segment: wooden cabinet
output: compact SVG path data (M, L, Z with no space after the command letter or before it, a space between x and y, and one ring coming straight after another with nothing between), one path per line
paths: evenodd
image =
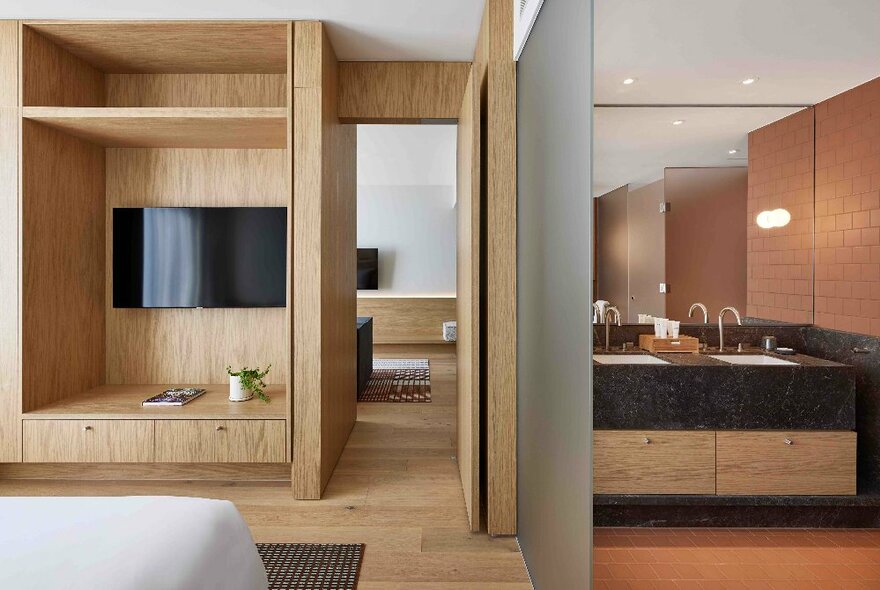
M155 461L160 462L177 462L190 463L213 462L242 463L256 462L275 463L285 462L285 420L156 420Z
M715 433L698 431L595 431L593 449L594 493L605 494L715 494Z
M847 431L794 431L790 432L768 431L726 431L717 433L717 494L722 495L854 495L856 491L856 433Z
M154 439L153 422L149 420L24 420L23 425L23 461L28 462L149 462L154 460Z

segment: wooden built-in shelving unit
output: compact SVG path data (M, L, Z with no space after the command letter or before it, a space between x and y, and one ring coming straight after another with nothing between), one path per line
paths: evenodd
M25 22L20 25L21 143L21 411L24 461L177 461L174 444L187 451L186 461L291 461L290 308L230 309L117 309L112 306L112 211L113 207L225 206L282 206L292 210L291 92L288 83L293 51L291 22ZM272 363L268 391L274 401L228 402L225 366L265 366ZM183 407L144 408L140 402L165 388L208 382L206 395ZM241 444L220 447L220 432ZM253 455L236 454L239 446L261 449Z

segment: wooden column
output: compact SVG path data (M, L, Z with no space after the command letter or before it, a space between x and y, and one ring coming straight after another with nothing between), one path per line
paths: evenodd
M474 59L474 67L481 91L482 116L485 121L482 150L485 157L483 188L484 212L485 267L482 272L485 297L484 318L485 394L487 527L491 535L512 535L516 533L516 189L516 70L512 55L513 39L513 4L506 0L487 0Z
M20 403L19 318L18 289L19 285L18 252L19 220L18 213L18 163L19 119L18 21L0 21L0 462L16 462L21 460Z
M317 499L328 481L356 420L356 131L353 126L340 124L337 114L337 60L321 22L296 22L293 37L293 147L292 358L293 429L292 484L296 498Z
M457 142L457 309L457 385L458 401L457 424L457 458L465 501L472 531L479 531L481 523L480 496L480 331L480 291L481 281L480 246L481 242L480 229L480 95L475 74L470 71L460 109Z

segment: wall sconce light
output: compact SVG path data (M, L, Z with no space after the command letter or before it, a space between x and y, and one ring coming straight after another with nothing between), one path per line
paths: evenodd
M779 227L783 227L791 221L791 214L785 209L780 208L770 211L763 211L757 215L757 225L764 229L770 229Z

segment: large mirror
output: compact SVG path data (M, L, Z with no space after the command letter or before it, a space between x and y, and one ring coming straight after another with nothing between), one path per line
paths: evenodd
M813 222L812 109L800 107L719 107L695 105L683 107L647 107L616 105L595 108L594 213L595 281L594 300L616 305L624 323L644 322L650 316L674 318L693 323L715 320L720 309L729 305L739 310L745 323L786 322L804 324L812 322ZM688 317L694 303L702 303L709 311L709 317L699 307Z

